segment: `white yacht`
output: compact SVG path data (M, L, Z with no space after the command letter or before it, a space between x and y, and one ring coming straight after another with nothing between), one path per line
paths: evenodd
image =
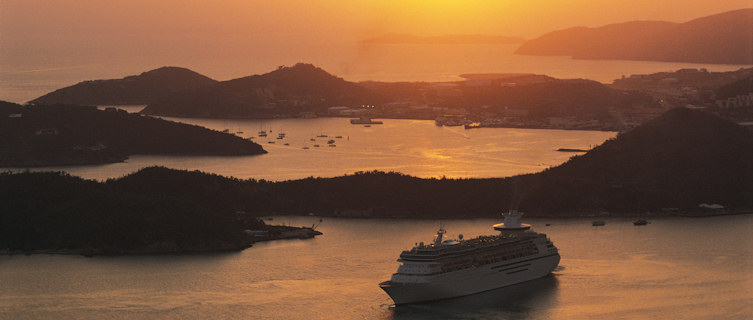
M440 228L431 244L420 243L411 249L401 253L398 261L400 265L389 281L381 282L380 286L393 300L397 305L443 299L468 295L519 283L543 277L551 273L559 263L560 258L558 250L545 234L533 232L530 225L521 223L522 213L512 210L504 216L504 222L493 226L500 234L464 240L461 234L457 240L444 240L445 230Z

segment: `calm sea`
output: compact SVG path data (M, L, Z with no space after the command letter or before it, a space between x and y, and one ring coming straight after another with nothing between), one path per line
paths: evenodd
M325 219L318 228L325 234L314 239L276 241L258 244L241 252L225 254L105 257L66 256L62 255L0 256L0 318L7 319L519 319L753 319L753 240L753 215L708 218L650 218L650 225L635 226L627 219L607 219L604 227L592 227L587 219L529 219L536 231L546 233L560 249L562 260L553 275L534 281L466 297L424 304L394 307L390 298L377 286L396 270L398 253L420 241L429 241L441 223L453 239L461 232L466 237L491 233L492 219L461 220ZM273 222L295 225L312 225L319 217L275 217Z

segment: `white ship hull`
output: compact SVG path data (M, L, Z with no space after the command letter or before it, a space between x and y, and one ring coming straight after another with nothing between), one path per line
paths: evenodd
M429 301L458 297L495 289L543 277L552 272L559 262L560 258L558 253L545 252L539 255L525 257L515 260L504 261L456 271L421 277L420 281L408 283L402 283L390 281L383 282L379 285L392 298L396 305Z

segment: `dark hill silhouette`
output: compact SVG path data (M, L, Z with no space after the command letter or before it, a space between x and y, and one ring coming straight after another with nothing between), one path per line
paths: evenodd
M261 118L276 116L293 116L302 111L315 111L338 105L354 105L374 103L376 97L370 91L355 83L346 81L310 64L299 63L291 67L281 67L272 72L221 82L211 86L178 94L173 94L148 105L141 113L153 115L187 117L218 118L226 117Z
M28 172L16 175L0 172L0 191L9 201L0 202L0 250L8 252L80 253L85 255L104 254L173 253L226 251L243 249L251 245L243 230L264 228L264 222L254 219L238 220L232 213L205 207L199 207L188 197L169 197L160 193L128 192L110 184L92 181L53 172ZM213 190L211 186L203 186L209 193Z
M23 106L3 101L0 105L0 154L0 166L42 166L108 163L122 161L130 155L137 154L227 155L249 155L266 153L259 145L236 136L195 126L110 109L102 111L95 108L75 105L53 105Z
M199 226L207 220L199 213L230 212L241 209L252 215L316 213L323 216L459 217L498 216L500 209L517 208L533 216L560 216L593 214L603 211L631 214L660 211L664 208L677 208L686 212L697 211L700 203L719 203L736 212L753 209L753 133L735 124L703 112L686 109L675 109L651 121L559 166L540 173L506 178L484 179L421 179L397 173L365 172L334 178L312 178L279 182L234 179L211 174L163 168L147 168L125 177L108 180L105 184L54 175L27 173L0 175L0 194L11 194L0 205L0 219L5 212L18 216L26 210L37 212L46 208L76 212L83 204L95 204L105 210L111 206L125 205L118 212L139 209L152 213L164 212L190 221L169 220L172 232L182 235L172 224ZM11 221L23 225L25 230L37 230L32 218ZM144 221L125 221L135 228ZM43 225L50 225L48 216L43 216ZM0 229L12 223L0 220ZM16 233L10 233L9 239L16 239Z
M149 71L136 76L128 76L122 79L97 80L81 82L75 85L57 90L30 101L33 104L54 104L58 103L67 104L94 105L144 105L154 102L161 96L172 93L195 89L218 82L188 69L176 67L164 67Z
M741 9L700 18L683 23L677 23L654 21L637 21L614 24L596 28L577 27L548 33L538 38L526 42L514 53L533 55L566 55L581 59L647 60L654 61L736 64L753 64L753 13L753 9Z
M596 81L580 79L567 80L557 79L551 79L545 82L516 86L506 86L469 88L464 92L461 105L474 106L485 106L488 111L503 113L506 108L523 108L528 109L533 117L570 116L590 114L597 119L608 118L608 112L610 108L618 109L630 107L634 105L656 106L655 102L649 95L635 91L625 91L613 89Z
M576 27L550 32L532 40L527 41L516 50L515 54L546 55L566 55L579 57L585 54L595 55L614 55L620 51L631 50L630 46L643 43L672 28L678 24L669 22L653 21L634 21L616 24L612 24L597 28Z
M613 119L608 113L611 110L628 109L637 105L648 107L659 107L658 103L649 95L635 90L618 90L592 80L576 79L557 79L542 75L528 75L510 76L490 74L464 75L469 78L488 80L487 85L468 85L461 82L455 83L457 90L452 94L440 98L432 83L424 82L382 82L370 81L358 83L380 96L388 97L393 101L411 101L418 104L428 101L440 101L438 107L457 108L461 106L465 109L477 114L495 114L500 117L506 117L512 110L524 110L530 118L560 117L565 116L569 117L578 116L593 119Z
M700 111L678 108L669 111L663 115L611 140L581 156L577 156L562 165L526 178L526 184L532 189L531 196L524 200L520 205L538 212L548 212L590 210L601 210L631 212L655 211L661 208L681 208L689 210L702 203L717 203L727 206L753 208L753 132L734 123Z

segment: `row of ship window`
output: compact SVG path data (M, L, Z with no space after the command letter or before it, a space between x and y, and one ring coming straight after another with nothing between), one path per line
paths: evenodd
M505 255L501 256L486 257L482 260L476 260L464 263L443 266L441 269L441 273L455 271L469 268L472 266L476 267L488 264L509 260L532 255L538 254L538 250L535 244L530 244L524 247L517 248L514 250L506 252Z

